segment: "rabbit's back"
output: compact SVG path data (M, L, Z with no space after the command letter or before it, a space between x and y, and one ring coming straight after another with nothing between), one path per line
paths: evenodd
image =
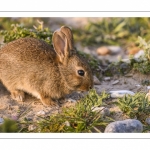
M55 55L56 55L54 51L50 45L49 45L45 42L41 40L33 38L30 38L26 37L28 38L22 38L11 42L3 46L0 51L0 60L2 60L4 59L13 63L13 62L20 61L20 63L29 63L31 61L36 61L36 63L40 63L44 61L44 60L47 61L47 60L52 61L55 59Z

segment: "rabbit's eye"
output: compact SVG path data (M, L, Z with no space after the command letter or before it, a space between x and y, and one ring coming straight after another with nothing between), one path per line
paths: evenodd
M78 74L81 76L85 76L84 75L85 72L82 70L78 70Z

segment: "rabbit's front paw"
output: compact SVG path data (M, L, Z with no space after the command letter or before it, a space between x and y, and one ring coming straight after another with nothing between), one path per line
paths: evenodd
M19 101L22 101L23 102L25 98L25 93L23 91L17 90L15 90L11 92L11 95L12 99Z
M58 106L58 103L49 98L44 98L42 99L41 100L42 104L46 106Z

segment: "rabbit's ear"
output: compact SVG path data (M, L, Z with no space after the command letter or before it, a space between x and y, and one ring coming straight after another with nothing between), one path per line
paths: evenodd
M64 33L68 41L69 46L70 50L74 50L74 43L73 36L72 32L70 28L66 26L62 26L60 29L61 32Z
M59 31L55 31L53 35L53 38L52 38L54 49L57 54L59 57L60 62L62 63L66 62L67 58L68 60L69 54L69 50L70 52L69 48L68 41L65 35L64 33L63 35L63 33Z

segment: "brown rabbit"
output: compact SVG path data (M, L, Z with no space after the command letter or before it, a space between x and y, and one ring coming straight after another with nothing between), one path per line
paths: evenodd
M93 79L91 70L89 66L86 61L78 56L77 52L74 48L73 41L73 36L71 30L67 26L62 26L59 30L54 32L52 40L54 49L52 47L42 40L37 39L28 37L19 39L11 42L3 46L0 51L0 79L2 82L11 93L12 99L19 100L23 101L25 97L24 91L25 92L29 93L41 100L44 105L53 105L57 104L55 100L64 99L65 95L69 94L74 91L86 91L90 89L93 85Z

